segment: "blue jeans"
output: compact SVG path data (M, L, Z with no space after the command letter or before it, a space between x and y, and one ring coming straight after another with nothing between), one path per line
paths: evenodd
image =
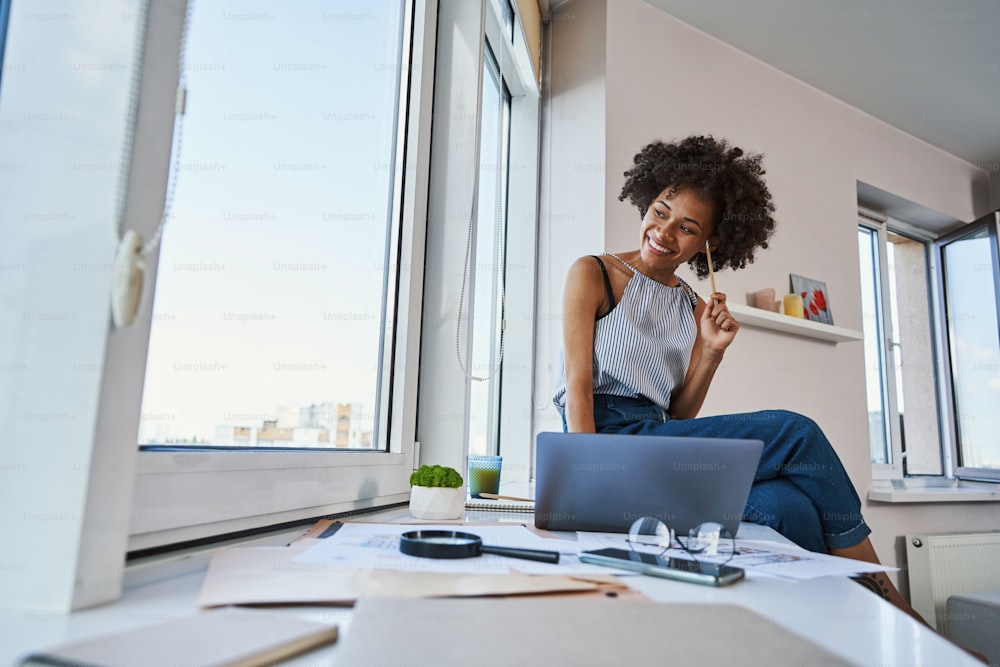
M764 447L742 520L771 527L800 546L815 552L827 553L829 549L849 547L859 543L871 533L861 514L861 502L839 458L819 426L809 418L793 412L777 410L689 419L672 419L659 407L647 399L598 394L593 398L596 432L609 433L730 438L763 440Z

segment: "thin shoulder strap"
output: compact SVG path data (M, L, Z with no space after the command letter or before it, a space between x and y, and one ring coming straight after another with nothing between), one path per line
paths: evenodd
M596 254L591 256L596 260L600 267L603 275L603 280L605 288L610 305L610 309L614 309L616 302L606 267L602 260Z
M641 273L637 269L627 262L626 262L617 255L609 252L609 256L614 258L631 271L635 274Z
M699 302L699 298L691 286L679 276L677 276L679 283L684 289L692 306L693 309L698 307ZM633 273L642 275L637 269L613 253L609 255L634 272Z
M685 290L692 305L692 308L697 308L699 302L699 298L696 293L690 285L685 281L678 276L679 283Z

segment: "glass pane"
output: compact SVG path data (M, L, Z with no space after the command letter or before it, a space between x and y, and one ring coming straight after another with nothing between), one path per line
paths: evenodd
M995 436L1000 430L1000 344L995 294L998 288L995 278L996 250L987 228L981 229L943 247L943 261L956 426L958 435L959 464L964 467L1000 469L1000 440Z
M888 464L892 462L888 419L888 403L885 387L885 366L881 304L881 281L878 257L878 232L860 226L858 235L859 250L865 361L871 462L877 464Z
M139 443L266 447L371 448L380 442L378 405L389 388L380 386L385 331L391 334L395 295L385 287L395 283L389 252L394 230L390 219L401 51L402 2L352 0L275 3L234 1L193 3L186 51L187 107L173 209L164 231L160 254Z
M479 202L474 265L474 300L470 307L473 331L473 340L470 371L474 376L487 379L472 382L468 438L470 454L492 454L497 452L497 440L500 379L500 326L503 315L502 281L504 261L502 236L505 232L503 204L506 193L506 177L507 101L501 91L497 74L492 67L485 67L483 83L482 129L480 147L480 169Z

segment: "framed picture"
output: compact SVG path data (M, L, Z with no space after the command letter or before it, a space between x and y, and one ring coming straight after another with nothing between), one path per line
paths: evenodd
M807 319L832 325L834 323L831 312L825 283L812 279L794 274L790 274L790 287L792 293L798 294L802 297L804 314Z

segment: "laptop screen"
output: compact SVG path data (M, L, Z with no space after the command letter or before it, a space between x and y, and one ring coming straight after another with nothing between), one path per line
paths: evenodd
M657 517L675 531L683 534L700 523L714 521L721 523L735 536L763 448L762 441L693 437L545 432L538 434L536 452L536 493L535 526L550 530L577 530L607 532L627 532L634 521L643 516Z

